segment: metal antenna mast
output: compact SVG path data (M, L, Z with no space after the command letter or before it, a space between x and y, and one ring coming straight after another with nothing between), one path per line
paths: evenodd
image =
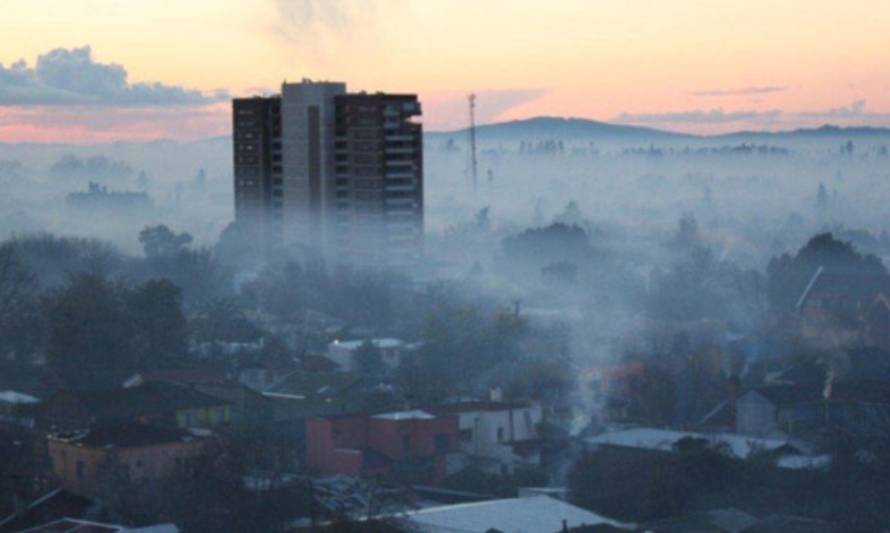
M470 124L469 129L470 159L470 169L472 180L473 192L477 193L477 184L478 180L477 171L477 160L476 137L475 114L475 103L476 95L472 93L468 95L469 111L469 116Z

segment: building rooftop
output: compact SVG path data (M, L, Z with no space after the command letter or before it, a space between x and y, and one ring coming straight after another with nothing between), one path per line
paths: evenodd
M379 338L375 339L369 339L373 346L383 349L391 349L405 346L404 341L394 338ZM366 341L364 340L346 340L342 341L336 340L329 344L329 348L334 347L346 350L356 350L362 346Z
M141 424L117 424L113 425L103 426L84 431L57 433L49 436L50 439L84 447L97 448L108 448L139 447L195 441L198 437L186 430L170 428L163 428Z
M484 411L505 411L513 409L522 409L531 407L531 404L527 402L512 402L490 401L481 400L479 401L464 401L434 405L423 408L427 411L438 414L453 414Z
M374 415L373 418L391 420L430 420L435 418L435 416L422 410L410 410L406 411L402 411L385 413Z
M534 496L530 497L493 500L435 507L408 512L402 515L406 520L418 526L424 531L436 531L460 533L483 533L490 530L495 530L504 533L553 533L562 530L564 522L567 527L591 526L603 524L618 527L630 527L591 512L547 496Z
M711 443L726 445L733 456L740 458L747 458L752 452L776 450L786 446L794 447L784 440L753 437L742 435L723 433L703 433L640 427L604 433L584 440L589 444L641 449L645 450L669 452L673 450L676 443L685 438L704 439Z
M92 391L66 392L60 394L70 395L61 399L67 402L69 397L97 420L124 420L145 416L162 415L181 410L221 406L230 403L188 387L162 382L150 382L136 386Z
M0 402L15 404L26 404L39 403L39 399L33 396L12 390L6 390L4 391L0 391Z

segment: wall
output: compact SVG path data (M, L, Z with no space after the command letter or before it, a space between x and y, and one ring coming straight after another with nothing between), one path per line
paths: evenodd
M97 494L101 487L101 479L109 465L116 465L131 479L156 479L172 472L178 464L199 454L204 445L204 441L178 442L150 446L127 448L100 448L84 447L71 443L51 438L48 442L48 452L51 460L53 472L59 479L63 487L74 492L88 496ZM81 475L78 475L78 462L82 462Z

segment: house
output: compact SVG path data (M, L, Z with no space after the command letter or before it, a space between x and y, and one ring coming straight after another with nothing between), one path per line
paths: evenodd
M820 434L829 429L842 429L851 433L863 435L881 435L890 429L890 382L868 380L834 381L829 379L824 384L792 384L770 385L756 388L745 393L737 401L737 432L749 435L782 434L792 436L810 436Z
M448 457L454 450L458 435L458 421L456 416L439 416L420 410L410 410L367 415L351 415L311 418L307 420L307 442L306 465L310 472L323 475L340 474L356 477L392 476L418 483L438 484L449 474Z
M367 342L379 351L382 361L388 368L393 369L400 366L403 356L414 348L401 340L393 338L379 338L367 340L351 340L343 341L335 340L328 345L326 356L337 364L342 371L355 371L360 370L360 366L354 357Z
M50 434L47 438L49 455L54 475L58 478L62 487L75 493L90 496L96 495L102 487L102 483L111 476L119 476L126 480L157 479L170 474L201 453L208 441L187 430L176 428L164 428L142 424L121 423L96 427L88 430Z
M243 365L239 368L237 376L240 383L252 389L260 392L269 390L280 383L290 375L299 370L299 367L296 362L287 358L264 358L255 360Z
M398 519L413 531L425 533L485 533L491 531L506 533L554 533L575 527L608 525L614 527L632 529L632 527L548 496L537 495L526 497L492 500L434 507L411 511L398 515Z
M161 382L149 382L136 386L90 391L61 391L53 395L41 406L39 420L44 427L57 430L72 430L85 429L101 423L118 422L139 422L185 428L210 428L227 424L231 416L231 404L227 401L211 396L189 387Z
M786 439L757 437L730 433L703 433L642 427L608 431L585 439L585 444L589 449L609 451L616 460L633 460L657 454L674 453L682 442L688 439L702 440L736 459L746 459L760 453L767 453L776 460L776 465L781 468L796 469L823 468L828 464L828 456L812 454L812 448L803 442Z
M489 459L492 467L499 473L512 472L515 465L520 464L535 466L540 465L540 452L538 427L543 420L542 408L539 403L524 402L481 401L462 401L423 408L425 411L441 416L452 415L457 417L459 429L457 448L474 458L481 459Z
M229 406L229 423L239 428L267 426L273 422L275 410L274 401L260 393L235 381L228 381L220 383L207 383L194 386L194 390L217 399L223 402L227 402Z
M125 381L121 386L130 387L141 385L150 382L161 382L187 386L203 384L222 383L227 382L227 375L225 369L220 366L203 366L201 367L196 367L169 369L165 369L150 371L146 371L135 374Z

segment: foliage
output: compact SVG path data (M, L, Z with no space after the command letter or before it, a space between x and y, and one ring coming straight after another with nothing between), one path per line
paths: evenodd
M886 288L890 279L886 268L877 256L869 254L860 254L851 243L838 240L829 232L815 236L794 255L785 254L771 259L767 268L768 283L767 288L770 303L774 310L782 312L792 311L819 267L824 269L823 275L832 286L829 290L842 287L850 303L846 306L835 310L846 315L854 314L856 304L864 301L871 297L879 290Z
M179 290L167 281L148 282L133 289L100 276L91 274L81 274L72 277L68 285L52 291L47 295L45 303L48 334L46 351L49 363L73 386L83 388L115 386L123 379L141 369L159 367L183 355L186 342L185 320L179 307Z
M593 256L593 249L590 243L586 232L578 226L555 223L545 227L529 229L517 235L508 237L503 240L503 248L509 259L523 264L532 265L539 269L549 264L564 262L576 264L585 262Z

